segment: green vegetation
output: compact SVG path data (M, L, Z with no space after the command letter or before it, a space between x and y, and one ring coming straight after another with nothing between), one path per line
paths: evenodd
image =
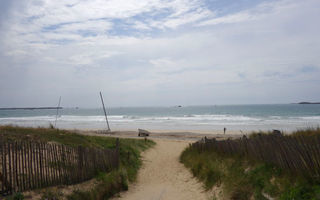
M89 136L85 135L78 134L72 131L66 130L53 129L45 128L29 128L13 126L0 126L0 136L2 140L13 141L25 141L30 140L34 141L51 142L55 142L63 144L70 146L82 146L86 147L107 148L115 148L116 142L116 138L112 137ZM144 141L139 139L120 139L120 152L121 166L126 168L129 180L132 181L134 180L137 172L141 164L140 157L140 153L155 144L153 141L149 140Z
M0 135L3 140L12 141L24 141L28 140L30 141L55 142L63 144L70 146L79 146L79 145L87 147L110 148L115 148L115 138L95 136L88 136L79 134L73 131L56 129L48 128L32 128L13 126L0 126ZM134 140L125 140L125 142L129 141L129 143Z
M155 143L151 140L129 139L124 139L120 138L120 166L118 170L115 170L109 173L100 172L96 178L98 181L94 188L89 191L74 191L72 195L68 196L68 199L106 199L119 191L128 189L128 181L134 181L141 164L140 153L148 148L152 147ZM72 146L79 146L102 148L115 148L116 142L116 138L112 137L88 136L78 134L72 131L47 128L28 128L12 126L0 126L0 138L4 141L24 141L29 140L47 142L54 142ZM60 199L60 196L48 191L43 194L43 199Z
M8 200L24 200L24 195L22 193L18 192L19 193L16 193L11 196L6 199Z
M97 179L99 182L94 188L89 191L83 191L75 190L71 195L67 196L67 200L90 200L103 199L107 199L117 193L124 190L128 190L128 188L127 175L125 170L118 170L108 174L103 173L98 176Z
M196 148L188 147L182 154L180 158L181 161L199 180L203 181L205 186L208 190L215 186L221 187L225 196L229 199L254 199L261 200L268 199L268 196L282 200L305 200L313 200L320 199L320 177L307 178L294 173L282 170L272 165L242 157L239 155L228 155L216 152L212 150L199 152ZM287 137L306 136L320 135L320 128L316 129L300 130Z
M58 200L62 198L63 197L63 193L60 191L56 189L50 189L52 190L47 190L42 194L41 199L42 200Z
M319 136L320 134L320 127L316 127L318 128L311 128L298 130L294 132L290 135L288 135L292 137L299 136Z
M299 129L298 130L293 132L289 134L285 134L286 137L291 137L308 136L320 136L320 127L318 127L316 128ZM259 131L261 132L252 132L249 136L249 138L252 138L257 137L257 136L262 134L263 135L273 134L273 132L271 131L267 132L263 132Z

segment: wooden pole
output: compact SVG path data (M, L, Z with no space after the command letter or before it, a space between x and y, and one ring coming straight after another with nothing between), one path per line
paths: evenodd
M12 172L11 174L12 171L12 166L11 159L12 161L11 157L12 153L11 152L11 145L12 147L11 143L8 143L8 156L9 166L8 164L9 168L9 182L10 186L9 190L9 194L12 194L13 182Z
M57 119L58 117L58 113L61 101L61 95L59 98L58 106L56 112L56 116L55 123L54 127L56 128Z
M101 91L100 94L100 95L102 103L105 116L106 121L108 128L107 132L108 131L110 131L110 127L108 121L107 115L105 107L104 102Z

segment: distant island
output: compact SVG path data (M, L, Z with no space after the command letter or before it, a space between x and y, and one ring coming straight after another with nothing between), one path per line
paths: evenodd
M29 110L44 109L63 109L63 107L13 107L11 108L0 108L0 110Z
M320 104L320 102L300 102L297 104Z

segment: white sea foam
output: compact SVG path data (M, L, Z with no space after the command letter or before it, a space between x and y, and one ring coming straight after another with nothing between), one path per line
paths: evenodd
M0 118L0 122L3 121L48 121L55 120L55 116L30 116L26 117L12 117Z
M198 129L222 129L224 126L238 128L243 130L248 129L256 130L259 129L266 129L292 127L292 129L301 127L316 126L319 124L320 116L305 116L287 117L277 116L257 117L238 115L213 115L207 114L203 115L193 114L188 115L166 116L148 116L126 115L109 115L108 118L110 124L117 127L123 127L136 128L140 127L149 128L155 127L158 129L164 128L173 129L186 129L194 127ZM58 117L58 125L65 128L81 128L85 127L90 128L99 128L105 126L105 117L102 115L93 115L89 116L83 115L62 115ZM48 116L13 117L0 118L0 124L6 124L29 125L33 126L42 125L46 125L55 121L55 115L50 115Z
M246 123L274 122L280 121L285 122L301 120L307 121L314 120L320 120L320 116L314 116L288 117L275 116L265 117L251 117L239 115L194 115L172 116L138 116L116 115L109 115L108 118L110 121L117 122L152 122L156 121L161 122L176 121L200 123L205 123L212 122L223 123L242 122ZM89 116L73 115L63 115L58 117L58 121L73 122L101 122L105 121L105 117L102 115ZM56 116L52 115L53 116L41 116L19 117L14 117L0 118L0 122L7 121L13 121L11 122L20 121L54 121Z
M307 116L303 117L300 117L300 119L307 120L320 120L320 116Z

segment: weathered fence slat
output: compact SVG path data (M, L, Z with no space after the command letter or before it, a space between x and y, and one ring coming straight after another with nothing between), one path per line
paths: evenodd
M119 143L117 140L116 148L104 150L100 149L84 147L71 147L59 144L51 144L28 141L20 142L10 142L0 141L0 184L0 195L5 196L18 192L62 184L74 184L93 178L98 171L108 171L118 167L119 165Z
M3 165L4 161L3 154L3 143L0 139L1 145L0 149L1 147L1 168L2 166L0 174L1 184L1 190L3 193L4 189L4 170Z
M9 170L9 182L10 186L9 186L11 190L13 187L13 179L11 165L11 159L12 161L11 156L11 147L12 147L11 143L8 143L8 156L9 160L8 158L9 164L8 168ZM9 194L12 194L12 190L8 191L11 193Z
M215 139L204 139L192 144L191 147L200 152L205 151L215 151L219 153L233 155L235 154L253 159L260 160L291 171L295 173L300 173L306 176L320 179L320 136L296 136L268 135L261 135L263 134L250 138L244 137L240 139L215 141Z
M15 142L14 145L14 157L15 173L15 191L19 191L19 182L18 167L18 151L17 142Z

